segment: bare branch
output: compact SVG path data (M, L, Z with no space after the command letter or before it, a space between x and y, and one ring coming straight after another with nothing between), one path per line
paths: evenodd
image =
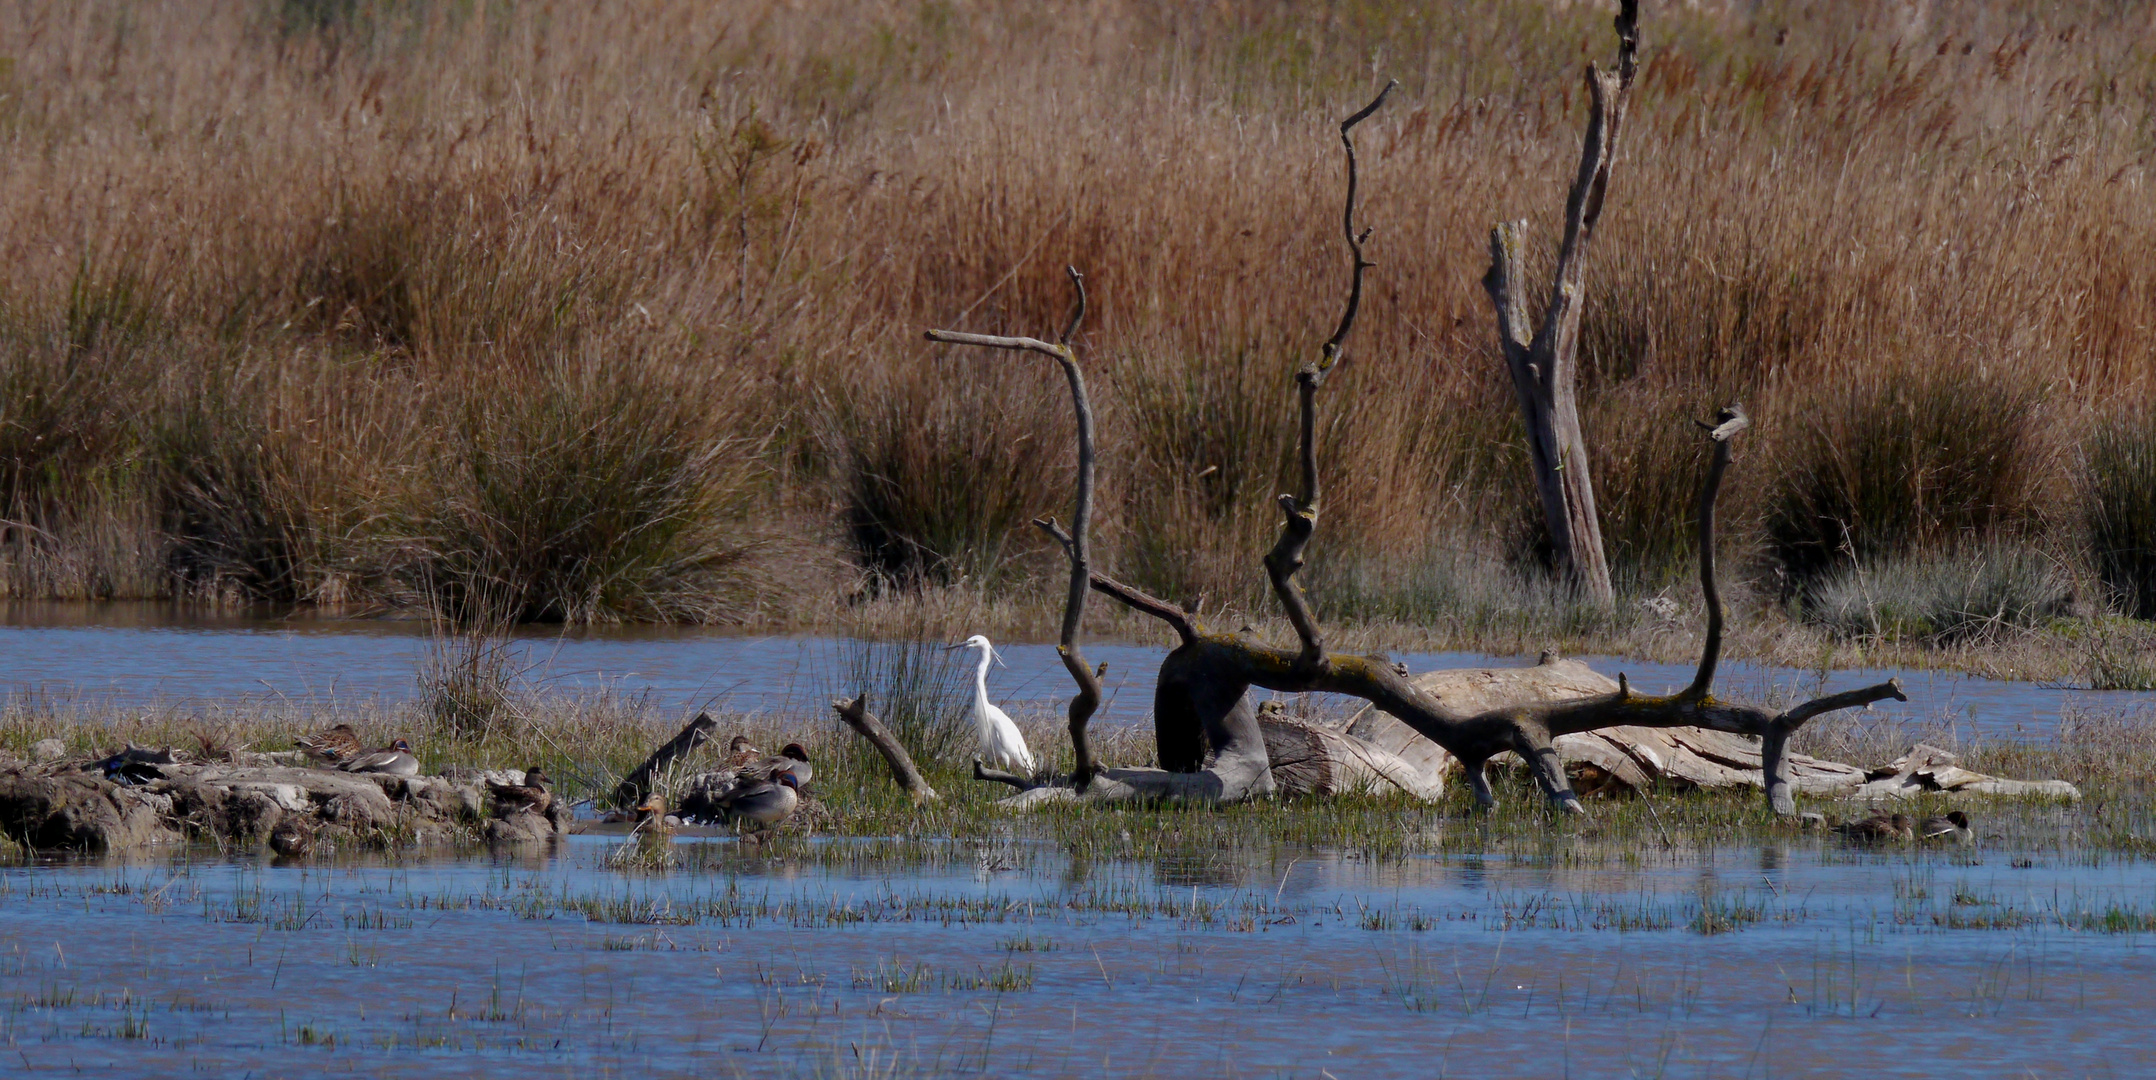
M1706 636L1694 680L1682 695L1697 700L1710 696L1724 634L1724 613L1717 585L1715 567L1715 508L1721 481L1730 461L1734 437L1750 424L1740 405L1732 403L1718 412L1716 426L1703 425L1713 445L1710 463L1700 496L1697 527L1701 581L1707 618Z
M1181 607L1121 582L1107 575L1095 572L1091 576L1092 588L1139 612L1163 621L1176 631L1182 642L1187 645L1196 640L1202 632L1191 615Z
M692 752L706 740L718 724L707 714L700 713L671 739L654 750L646 760L619 783L612 793L613 805L624 808L633 806L650 794L654 780L678 759Z
M1866 706L1881 700L1908 701L1907 695L1898 679L1891 679L1884 683L1813 699L1798 705L1776 718L1775 725L1793 730L1818 715L1847 708Z
M850 702L834 701L832 706L840 718L874 747L885 759L897 784L916 803L935 802L940 796L921 775L907 751L867 708L865 694Z
M1347 157L1347 190L1343 215L1343 233L1350 249L1352 266L1350 293L1341 319L1335 331L1322 348L1316 370L1321 374L1337 361L1358 312L1364 271L1374 265L1365 258L1362 245L1368 234L1367 230L1358 233L1355 221L1358 182L1357 159L1351 133L1353 128L1380 108L1399 83L1391 79L1370 103L1340 122L1340 135Z
M1084 288L1083 277L1073 266L1066 266L1067 273L1074 287L1076 294L1073 309L1065 328L1059 338L1059 343L1068 348L1072 339L1087 312L1087 296Z
M1001 783L1015 787L1022 791L1033 789L1042 785L1032 778L988 767L976 760L973 766L973 778L979 781Z
M1590 599L1607 604L1613 597L1577 407L1575 365L1584 292L1586 255L1605 200L1616 145L1636 72L1638 0L1624 0L1615 26L1619 41L1618 70L1606 73L1590 65L1587 74L1592 104L1578 171L1568 194L1564 232L1546 306L1537 325L1529 325L1520 255L1523 222L1501 223L1490 235L1491 264L1482 281L1496 311L1500 341L1526 426L1530 463L1549 535L1555 568Z
M1060 347L1029 337L1009 337L973 334L930 329L923 334L926 339L934 342L1010 350L1032 351L1059 360L1063 359Z
M1082 275L1073 267L1066 268L1076 294L1073 309L1056 346L1028 337L1000 337L930 330L925 335L931 341L1040 353L1057 361L1066 376L1075 413L1078 471L1071 530L1066 534L1052 522L1035 522L1059 539L1071 566L1058 652L1078 689L1069 707L1068 726L1074 746L1074 780L1081 787L1099 768L1087 737L1087 727L1102 698L1101 683L1084 657L1079 642L1090 581L1089 527L1095 475L1094 420L1083 376L1070 343L1085 315L1087 302Z

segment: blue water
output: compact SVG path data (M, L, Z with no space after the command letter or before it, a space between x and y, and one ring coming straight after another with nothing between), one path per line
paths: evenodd
M185 707L260 701L306 706L366 702L390 705L413 698L430 643L423 623L392 621L202 617L137 604L61 609L17 609L0 628L0 692L60 700ZM835 638L747 636L700 628L622 627L563 634L529 630L511 648L524 684L543 691L637 695L664 709L727 707L749 711L819 711L832 697L857 691L846 680L870 645ZM1838 670L1826 674L1725 662L1717 687L1724 696L1757 699L1843 690L1900 676L1912 700L1876 706L1880 716L2006 737L2044 735L2072 708L2131 709L2156 700L2156 695L2119 691L2097 692L1931 671ZM990 671L991 694L1009 708L1050 709L1071 690L1051 645L999 645L1005 664ZM1103 723L1144 722L1150 715L1152 684L1163 647L1097 643L1086 646L1090 659L1109 663ZM1653 692L1689 683L1691 666L1587 656L1585 661L1606 674L1627 673L1635 687ZM1466 653L1402 653L1395 656L1415 670L1529 664L1534 658Z
M1435 1077L1440 1076L2143 1076L2147 990L2156 973L2151 937L2070 930L2059 918L2115 904L2156 912L2156 871L2145 864L2071 865L1999 851L1854 853L1827 844L1538 859L1460 856L1371 861L1321 849L1263 850L1228 859L1074 862L1050 843L966 846L935 866L749 853L731 841L677 842L686 867L663 874L607 870L611 840L579 836L548 856L292 867L179 853L130 861L55 861L0 872L0 1074L144 1076L669 1076L886 1075ZM1749 912L1726 932L1706 934L1708 910ZM2021 924L2011 929L1952 929L1975 916Z

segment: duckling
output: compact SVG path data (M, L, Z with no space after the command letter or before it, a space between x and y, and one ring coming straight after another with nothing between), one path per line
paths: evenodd
M1913 823L1906 815L1897 813L1892 815L1877 815L1863 820L1835 826L1834 830L1851 843L1877 843L1896 840L1903 841L1911 839L1913 834Z
M731 739L723 767L738 770L745 767L758 758L761 752L743 735L737 734Z
M742 768L740 778L743 782L760 781L773 782L781 774L791 774L796 782L796 786L808 783L813 775L813 767L804 748L797 742L790 742L781 749L780 754L764 758Z
M1918 839L1929 841L1948 841L1966 843L1972 839L1969 817L1964 813L1956 809L1942 816L1924 818L1915 829Z
M376 773L406 777L418 775L419 763L405 739L398 739L388 746L378 750L360 755L344 762L339 767L344 771L358 773Z
M340 724L294 740L295 746L309 756L327 764L337 765L362 755L366 751L357 734L349 724Z
M494 798L497 812L504 815L520 812L545 813L553 799L546 786L550 781L539 766L533 765L526 769L523 784L503 784L488 780L487 786Z
M759 829L768 831L791 816L799 804L799 782L792 772L779 772L776 781L751 781L741 784L717 800L731 821L754 823Z
M302 858L310 852L315 838L312 828L300 816L288 814L280 819L268 836L268 844L274 853L283 858Z

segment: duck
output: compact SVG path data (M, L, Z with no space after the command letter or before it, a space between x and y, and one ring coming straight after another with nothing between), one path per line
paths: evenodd
M764 758L741 768L739 777L742 782L764 781L771 782L784 773L792 775L797 785L807 784L813 776L814 771L805 748L797 742L789 742L781 750L779 754Z
M388 746L368 753L361 754L343 762L339 767L344 771L355 773L374 773L406 777L418 775L419 763L405 739L397 739Z
M743 735L737 734L731 739L723 767L737 770L745 767L757 759L761 752Z
M1916 837L1928 841L1949 841L1966 843L1971 840L1970 821L1965 813L1955 810L1944 815L1924 818L1916 827Z
M301 817L287 814L280 819L268 836L268 845L277 856L285 858L298 858L306 856L312 849L314 834L312 829Z
M1895 840L1907 841L1913 836L1913 822L1906 815L1897 813L1892 815L1878 815L1858 821L1834 826L1834 830L1846 840L1857 843L1876 843Z
M337 765L359 756L365 752L363 744L354 729L348 724L341 723L324 730L295 739L293 744L308 756L331 765Z
M549 779L538 764L526 768L522 784L504 784L488 780L487 786L494 798L497 812L506 815L521 812L545 814L553 798L547 790Z
M668 823L665 797L655 791L633 808L637 815L632 831L633 835L649 838L665 837L671 834L672 826Z
M979 743L981 761L995 768L1023 776L1031 776L1035 770L1035 761L1019 729L1004 710L989 701L985 681L991 662L998 659L991 641L978 633L950 649L979 649L981 654L976 673L976 691L972 711Z
M718 798L718 803L729 819L737 823L752 823L762 830L770 830L790 817L799 805L799 781L793 773L781 771L774 780L747 781Z

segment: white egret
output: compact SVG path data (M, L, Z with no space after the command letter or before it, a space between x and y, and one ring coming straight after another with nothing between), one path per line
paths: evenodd
M983 762L993 767L1024 776L1032 776L1036 765L1018 728L1006 713L988 699L985 682L991 661L1000 662L989 639L981 635L975 635L950 649L974 648L982 651L976 675L976 693L973 712Z

